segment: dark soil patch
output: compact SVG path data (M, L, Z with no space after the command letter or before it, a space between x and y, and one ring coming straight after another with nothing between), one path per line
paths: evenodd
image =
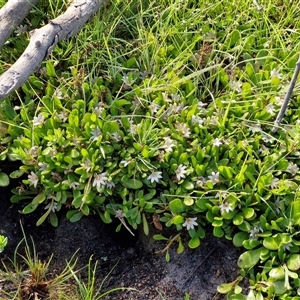
M167 245L163 242L154 242L151 235L158 232L153 228L148 238L138 231L134 238L125 228L120 233L115 233L116 224L107 225L102 223L99 217L95 216L84 218L75 224L68 221L65 217L61 217L58 228L53 228L48 222L36 228L35 223L43 211L38 211L30 215L23 215L18 212L23 208L18 205L12 205L9 200L11 187L7 188L0 188L0 233L9 237L9 243L4 252L0 254L0 259L7 262L7 257L12 257L15 248L22 238L22 232L20 226L21 220L27 237L32 236L40 258L46 261L53 252L49 273L56 274L65 267L66 263L77 250L78 268L85 266L93 255L93 261L98 261L97 282L100 286L108 272L112 271L103 285L103 292L116 287L126 287L135 288L135 291L121 291L112 294L103 299L124 299L128 300L143 299L160 300L164 299L173 300L183 300L185 293L189 293L191 299L199 300L226 299L223 295L218 294L216 290L220 283L233 281L238 276L238 269L236 263L240 251L234 247L231 242L224 239L217 239L209 232L199 248L192 250L187 248L182 254L178 255L175 248L170 249L171 261L167 263L163 254L153 254L158 250L162 249ZM0 299L5 299L1 293L1 288L8 290L10 286L0 281ZM82 280L86 280L87 272L82 270L81 275ZM18 185L17 180L11 185ZM163 232L168 236L171 232Z

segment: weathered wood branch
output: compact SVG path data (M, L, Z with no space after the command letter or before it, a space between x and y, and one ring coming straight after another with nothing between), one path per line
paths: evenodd
M17 26L20 25L31 9L39 0L18 0L20 1L13 0L9 0L0 10L0 48L1 48Z
M5 72L0 77L0 100L3 99L16 89L20 87L37 68L39 68L44 59L48 56L59 41L68 39L77 34L85 24L98 10L104 4L105 0L75 0L68 8L65 13L52 20L42 28L32 31L29 45L17 61Z

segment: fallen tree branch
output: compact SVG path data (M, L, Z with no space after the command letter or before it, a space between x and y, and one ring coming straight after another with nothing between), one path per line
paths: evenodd
M0 10L0 48L2 48L4 44L10 36L15 28L22 23L22 22L28 14L31 9L39 0L21 0L17 1L13 0L9 0Z
M39 68L44 59L48 56L59 41L68 39L77 34L85 24L99 9L102 4L104 4L105 0L75 0L68 8L65 13L52 20L46 25L41 28L32 31L29 44L26 49L17 61L5 72L0 77L0 100L3 99L16 89L20 87L37 68Z

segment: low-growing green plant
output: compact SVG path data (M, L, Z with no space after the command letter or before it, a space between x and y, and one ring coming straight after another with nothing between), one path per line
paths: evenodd
M289 299L299 296L298 264L300 211L299 192L300 99L296 89L283 124L276 133L272 131L275 116L279 110L293 69L298 58L299 37L293 19L299 19L295 2L286 8L287 18L281 18L279 1L243 1L238 5L224 1L213 3L209 1L165 1L158 3L145 1L122 3L115 1L108 9L106 27L97 18L73 41L76 46L73 53L63 42L43 67L43 74L32 76L22 88L25 97L19 97L20 104L16 107L9 100L1 104L2 124L8 137L3 144L7 149L6 156L11 160L20 160L23 165L11 177L25 176L20 187L13 190L12 203L24 203L23 213L29 214L41 206L44 210L37 222L37 226L49 219L52 225L58 226L57 213L64 208L68 209L67 216L72 223L89 214L99 214L104 223L110 223L114 217L124 226L131 232L141 224L145 233L149 233L149 214L155 217L154 225L160 230L170 226L180 233L170 238L163 233L153 236L158 240L165 240L168 245L161 251L169 261L169 247L177 242L179 253L183 251L182 233L185 229L189 235L188 246L193 249L199 246L205 234L204 226L211 225L215 236L233 240L234 245L245 249L238 262L242 274L233 282L221 285L219 291L228 294L228 299L256 299L282 297ZM249 277L250 291L246 297L240 284L245 276ZM70 57L65 67L55 62L67 53Z

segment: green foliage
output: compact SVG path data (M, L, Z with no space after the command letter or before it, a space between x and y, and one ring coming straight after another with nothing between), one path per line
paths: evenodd
M88 282L86 283L82 282L74 271L70 266L70 271L73 275L76 282L78 286L78 294L80 294L75 296L79 299L92 300L96 300L101 299L112 293L119 291L123 291L134 290L136 289L123 287L118 288L114 288L105 292L102 292L102 288L105 282L113 271L117 265L117 264L114 266L101 283L100 287L97 290L96 285L96 280L97 262L96 262L93 267L92 262L92 257L91 257L87 266Z
M161 234L153 236L157 240L167 241L167 246L161 252L170 261L169 247L175 243L180 254L185 246L181 238L182 230L188 233L187 247L197 248L205 234L204 226L213 226L213 235L233 240L234 245L245 250L238 262L242 274L236 281L219 286L219 291L228 294L228 299L257 299L283 297L290 299L298 296L299 250L298 227L300 223L299 177L300 111L297 90L285 117L285 125L272 133L273 122L280 108L287 84L298 57L297 47L299 43L297 4L279 5L279 1L240 1L239 5L226 1L165 1L158 2L130 1L126 3L115 1L101 12L105 18L103 22L96 18L73 40L60 44L38 74L33 75L22 87L18 107L8 101L1 103L1 123L5 131L5 138L1 143L5 148L5 157L23 162L20 170L10 175L14 178L22 176L23 186L13 190L11 202L24 202L23 213L30 214L39 207L46 209L37 226L48 220L56 227L58 223L57 213L64 208L68 209L67 216L72 223L89 214L98 214L106 224L116 217L121 221L117 229L124 225L129 231L142 225L145 234L149 234L149 215L155 216L157 228L170 227L180 232L172 239ZM239 284L246 275L250 279L250 291L246 297ZM58 7L52 6L52 10L57 11Z
M0 235L0 253L4 251L4 249L6 246L8 242L8 238L2 235Z

